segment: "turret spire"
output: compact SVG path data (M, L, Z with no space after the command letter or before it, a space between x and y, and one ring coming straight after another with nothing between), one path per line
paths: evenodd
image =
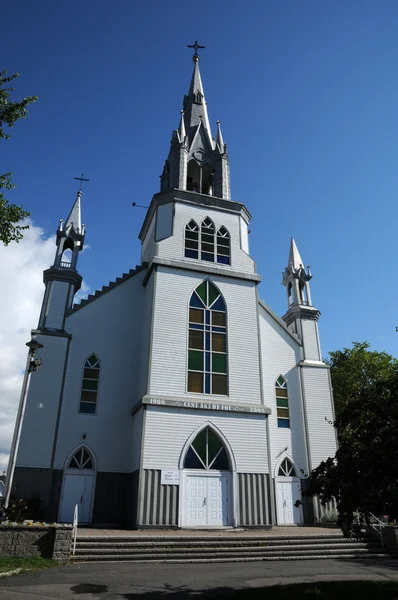
M67 219L64 226L64 230L67 236L72 228L77 232L81 233L81 200L82 192L80 189L77 193L77 196L73 206Z
M218 145L219 152L222 153L224 152L224 148L225 144L224 143L222 134L221 130L220 121L217 121L217 129L216 144L216 148Z
M292 236L291 241L288 263L288 268L292 265L294 269L298 269L301 267L303 267L303 263L300 255L295 241L293 237Z
M291 238L288 265L283 274L283 284L287 287L289 307L296 305L300 305L311 306L311 300L309 282L312 278L309 266L307 272L305 271L301 257L294 239L295 238Z

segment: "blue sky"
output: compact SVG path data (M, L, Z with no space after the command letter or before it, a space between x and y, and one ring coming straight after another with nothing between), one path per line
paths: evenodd
M259 295L280 315L286 310L286 293L279 281L288 256L290 237L294 235L304 261L313 269L312 300L321 312L320 329L323 354L368 338L374 348L396 353L398 319L396 302L398 283L395 273L398 170L398 60L397 43L398 3L394 0L280 0L250 0L239 4L221 0L195 2L148 0L21 1L4 7L0 54L3 68L20 73L15 98L35 94L40 100L31 107L28 119L15 125L10 142L1 141L1 172L12 171L17 188L8 197L31 211L34 222L52 236L60 217L65 219L78 189L73 178L83 173L91 180L83 192L83 220L87 226L86 242L90 247L79 260L79 270L93 291L140 262L140 247L137 237L145 212L131 207L131 202L147 205L159 187L159 176L168 151L172 130L177 127L183 94L187 92L192 68L191 51L185 47L196 39L205 46L200 64L213 133L218 118L229 148L233 199L245 203L252 214L250 249L263 280Z

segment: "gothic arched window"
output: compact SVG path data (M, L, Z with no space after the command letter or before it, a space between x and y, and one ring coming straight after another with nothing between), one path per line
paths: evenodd
M96 414L99 377L100 373L100 365L98 357L93 353L85 362L82 383L80 400L79 413Z
M93 469L93 460L90 454L86 448L83 447L78 450L75 453L69 461L68 468L89 469Z
M188 369L188 392L227 395L227 334L226 311L225 303L220 291L207 279L201 283L192 294L190 302L189 313Z
M224 264L230 264L230 236L228 231L223 225L217 232L217 263Z
M230 470L230 467L226 451L222 443L216 434L208 427L205 427L196 437L191 443L186 455L184 463L184 468L193 469L220 470Z
M214 262L215 252L215 229L214 224L211 219L207 217L201 224L201 260L209 261L210 262Z
M289 405L287 383L285 379L281 376L279 376L276 382L275 389L276 397L277 413L277 417L278 427L285 428L290 428L290 420Z
M193 258L198 260L199 254L199 228L197 224L193 219L185 226L185 257Z
M294 466L291 461L287 458L285 458L281 464L278 471L278 476L285 476L296 477L296 474Z

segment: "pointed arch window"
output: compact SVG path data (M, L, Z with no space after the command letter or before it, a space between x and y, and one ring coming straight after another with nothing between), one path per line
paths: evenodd
M97 404L98 389L100 370L100 365L98 357L93 353L85 362L82 383L79 408L79 413L96 414Z
M230 236L228 231L223 225L217 232L217 263L224 264L230 264Z
M185 257L191 258L198 259L199 255L199 228L197 224L193 219L185 226Z
M279 376L276 382L275 389L276 397L277 413L277 417L278 427L283 428L290 428L290 417L289 404L287 383L285 379L281 376Z
M230 470L229 460L225 449L222 443L216 434L208 427L205 427L196 437L190 445L185 458L184 464L184 468L191 469L222 470Z
M85 447L82 447L73 455L68 464L68 468L87 469L93 469L93 460L91 455Z
M226 311L225 303L220 292L210 281L206 280L200 284L192 294L190 302L189 313L188 369L188 392L227 395L228 384L227 379L227 334Z
M210 262L214 262L215 252L215 229L214 224L211 219L207 217L201 224L201 259Z
M294 466L291 461L287 458L285 458L281 464L278 471L278 476L284 476L297 477L296 472Z

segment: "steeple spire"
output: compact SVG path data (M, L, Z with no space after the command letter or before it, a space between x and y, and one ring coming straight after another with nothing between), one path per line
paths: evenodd
M68 235L72 228L77 232L81 233L81 200L82 192L80 189L77 193L77 196L69 215L65 223L64 228L65 233Z
M292 236L291 241L288 263L288 268L292 265L295 270L296 270L303 267L303 262L300 255L295 241L293 237Z
M211 130L210 126L202 81L199 68L199 57L196 53L193 58L194 62L194 67L190 84L188 95L184 97L184 118L189 138L192 141L198 127L203 124L207 134L208 141L211 148Z

